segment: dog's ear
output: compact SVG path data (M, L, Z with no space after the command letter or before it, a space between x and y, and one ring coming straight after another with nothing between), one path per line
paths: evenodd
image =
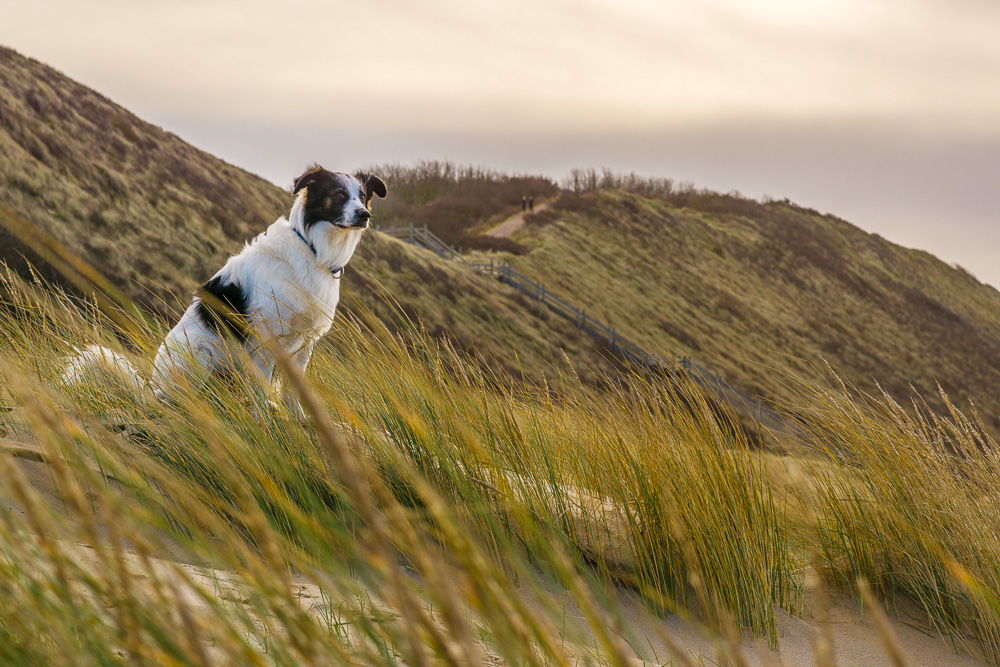
M373 193L378 195L381 198L385 198L387 194L387 189L385 183L378 177L372 174L360 173L358 176L359 180L364 183L366 200L370 200Z
M324 170L320 165L314 163L300 176L295 181L293 185L293 194L297 194L302 189L308 187L310 183L314 182L317 178Z

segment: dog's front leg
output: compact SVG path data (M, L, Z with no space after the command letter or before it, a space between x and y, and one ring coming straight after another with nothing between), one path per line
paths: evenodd
M276 408L277 406L270 400L271 390L274 379L274 371L275 363L270 354L263 349L257 349L250 354L251 368L253 376L252 389L254 404L263 409L268 406Z
M307 421L306 415L296 394L287 381L282 383L282 395L283 401L290 414L296 419L303 423ZM312 354L315 340L306 340L299 349L291 356L291 362L300 372L304 373Z

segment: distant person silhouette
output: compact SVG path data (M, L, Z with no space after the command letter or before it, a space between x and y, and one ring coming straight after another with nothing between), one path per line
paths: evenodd
M521 201L522 205L522 212L526 211L527 205L527 197L522 195Z
M529 211L533 212L534 204L534 197L529 195L528 199L528 203Z

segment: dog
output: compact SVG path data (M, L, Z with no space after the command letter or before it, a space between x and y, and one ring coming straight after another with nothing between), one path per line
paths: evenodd
M233 371L234 350L245 352L261 388L270 388L274 383L276 361L270 347L277 344L300 370L306 370L315 345L331 328L339 298L341 277L371 219L370 206L374 196L387 197L387 186L377 175L361 173L354 176L329 171L314 164L295 180L292 193L296 196L287 219L279 218L228 261L212 278L195 291L193 301L158 349L148 387L157 398L169 401L172 391L184 381L200 384L217 372ZM63 372L64 383L77 384L87 377L114 375L132 389L143 385L135 368L120 354L93 344L77 352ZM281 391L285 405L299 420L305 417L298 400L287 386Z

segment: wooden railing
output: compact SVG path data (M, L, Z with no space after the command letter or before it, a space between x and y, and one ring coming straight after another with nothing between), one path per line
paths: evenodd
M491 259L487 262L470 260L464 257L452 245L448 244L424 227L407 226L378 230L383 233L429 250L440 257L458 261L478 271L492 276L532 298L548 305L551 309L574 323L578 328L603 341L623 357L635 363L654 369L683 372L712 394L750 416L759 424L771 430L800 441L803 435L798 427L783 416L767 407L759 400L733 387L719 376L688 357L665 357L650 353L637 344L618 333L615 328L597 320L581 308L560 297L543 284L533 280L518 271L507 261Z
M427 227L417 227L411 226L383 229L379 229L381 232L412 244L420 246L433 252L444 259L455 260L466 263L465 258L451 246L429 231Z

